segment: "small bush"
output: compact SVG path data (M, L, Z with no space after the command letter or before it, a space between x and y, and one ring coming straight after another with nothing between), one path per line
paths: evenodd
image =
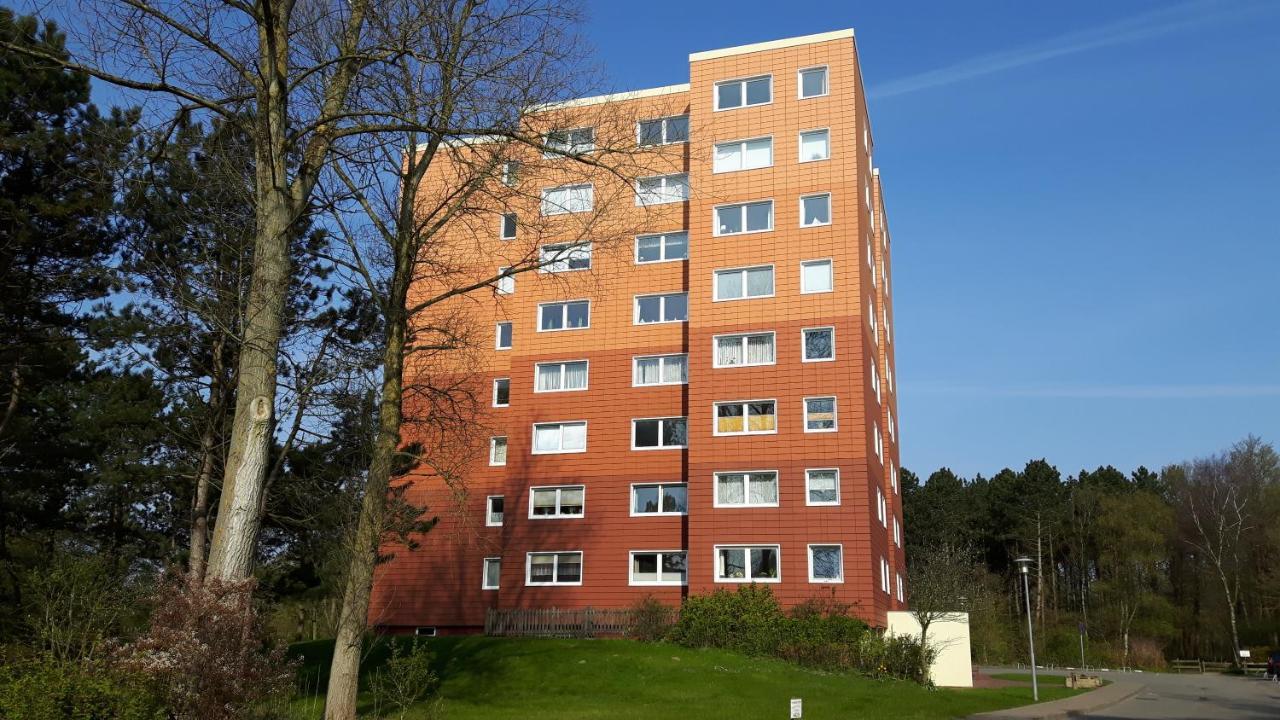
M651 596L645 596L632 606L633 620L632 627L627 636L640 641L649 642L656 642L664 639L671 630L676 614L674 609L662 603Z
M425 641L415 637L410 643L391 642L390 654L384 665L375 672L372 678L371 687L377 708L388 707L394 711L387 716L403 718L410 707L420 702L438 688L440 679L432 669L434 654Z
M114 668L102 662L62 660L48 653L21 658L9 657L0 658L0 718L7 720L63 720L69 718L80 720L163 720L168 717L163 702L146 678Z
M679 620L673 628L671 637L674 642L691 647L714 647L728 649L753 655L774 655L778 647L785 618L779 605L768 586L751 584L740 586L736 592L720 589L708 595L688 597L682 608Z

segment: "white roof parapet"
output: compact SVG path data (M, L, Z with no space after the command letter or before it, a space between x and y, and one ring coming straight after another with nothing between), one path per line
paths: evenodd
M529 112L539 112L600 104L611 102L622 101L679 93L688 91L691 86L687 83L608 94L533 105L529 108Z
M841 30L795 37L693 53L689 55L690 62L708 60L730 56L797 46L854 37L854 30L851 28Z

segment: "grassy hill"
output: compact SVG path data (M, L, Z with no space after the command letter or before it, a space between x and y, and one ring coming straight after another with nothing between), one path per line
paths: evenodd
M693 650L675 645L616 640L507 639L473 636L432 639L445 719L581 720L598 718L648 720L745 720L751 718L787 718L789 698L803 697L805 719L846 718L949 718L1030 703L1028 687L966 690L928 689L906 681L875 680L853 675L808 670L778 660L748 657L720 650ZM302 686L322 694L332 642L295 644L293 650L304 658ZM321 718L322 697L305 692L292 706L298 718ZM386 647L371 648L363 671L370 672L386 659ZM1054 700L1073 693L1062 687L1041 687L1041 700ZM362 696L362 715L375 712L371 697ZM428 717L424 709L413 717Z

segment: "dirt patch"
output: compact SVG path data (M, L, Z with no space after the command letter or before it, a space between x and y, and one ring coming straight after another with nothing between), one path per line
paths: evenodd
M975 669L973 673L973 688L980 688L1026 687L1031 684L1027 682L1000 679L992 677Z

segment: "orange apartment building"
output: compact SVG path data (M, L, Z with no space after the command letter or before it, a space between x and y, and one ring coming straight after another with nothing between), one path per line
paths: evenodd
M509 256L534 245L554 259L540 269L500 280L467 301L466 313L493 337L475 360L490 406L480 424L490 447L466 469L465 493L426 473L413 478L408 495L440 519L416 549L394 548L377 573L369 623L386 632L450 633L479 631L489 608L621 608L649 595L675 606L685 597L748 583L767 583L786 606L818 596L848 602L869 623L883 628L887 611L906 608L888 231L853 32L847 30L690 54L689 83L542 106L548 145L570 155L625 147L636 170L628 179L529 147L514 149L501 181L513 194L492 207L493 223L455 228L481 276L513 263Z

